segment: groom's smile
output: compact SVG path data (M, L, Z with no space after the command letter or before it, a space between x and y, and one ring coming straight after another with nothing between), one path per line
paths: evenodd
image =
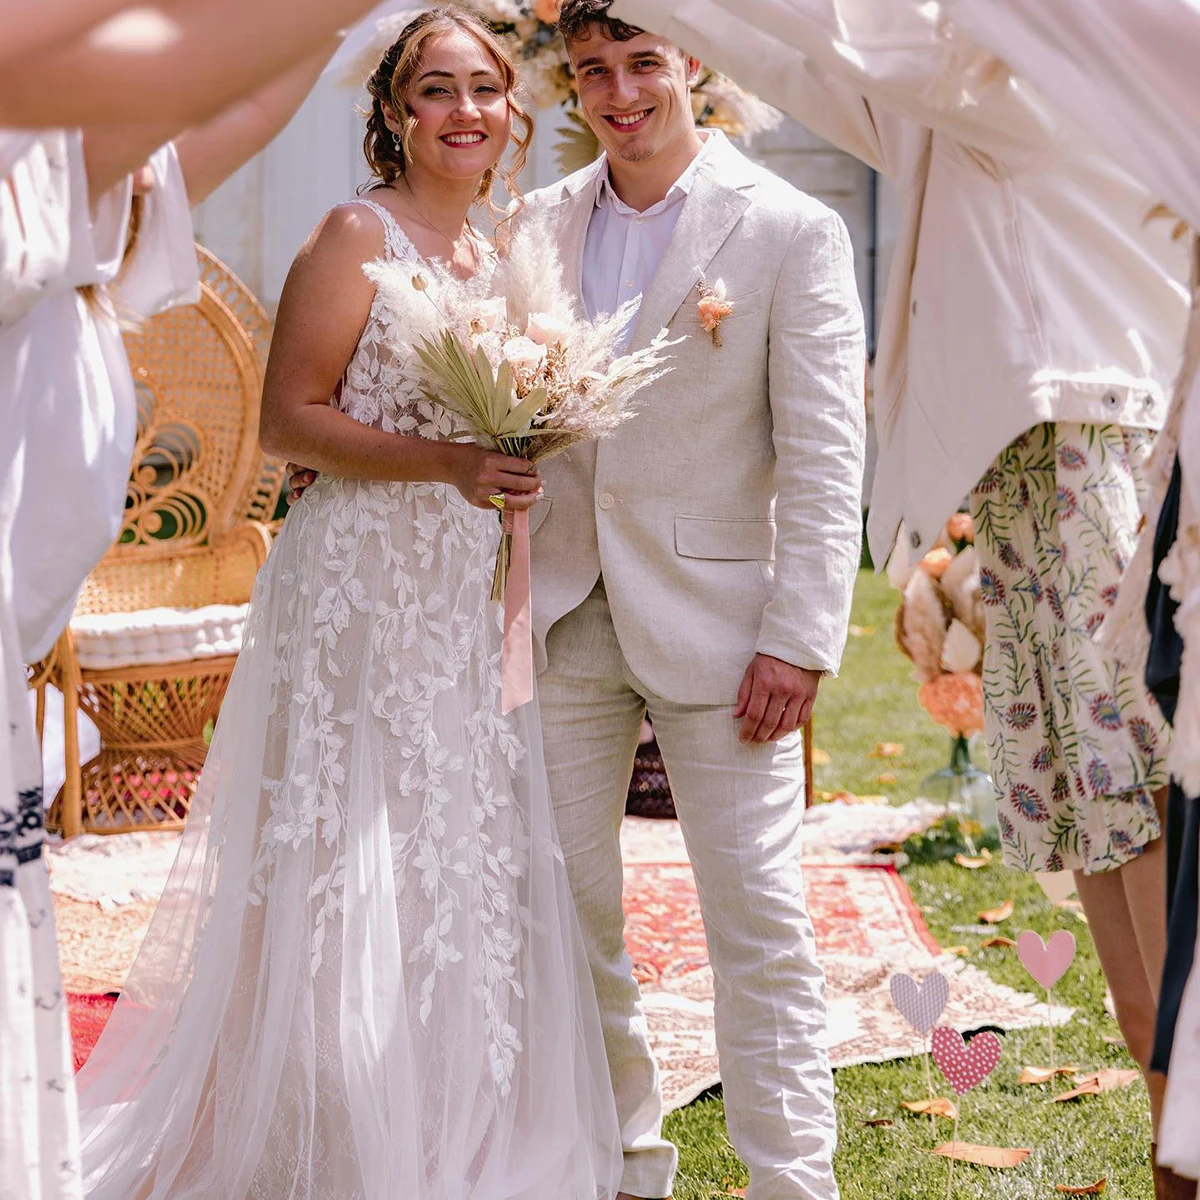
M699 66L671 42L651 32L641 31L624 40L613 39L597 27L590 34L567 40L583 114L612 159L636 164L658 156L665 149L678 145L685 160L695 153L695 128L691 107L689 78Z
M632 132L642 129L649 117L654 112L653 108L644 108L634 113L628 114L604 114L604 120L617 129L623 132Z

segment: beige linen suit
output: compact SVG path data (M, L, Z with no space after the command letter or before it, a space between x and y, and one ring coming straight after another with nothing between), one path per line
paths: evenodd
M544 472L549 502L534 513L534 630L548 768L558 824L597 987L626 1151L625 1189L638 1197L666 1196L673 1182L675 1151L661 1139L658 1081L623 937L619 829L641 718L647 710L655 725L696 876L715 979L717 1037L731 1139L750 1169L752 1200L829 1200L837 1194L830 1163L835 1137L832 1085L824 1047L823 985L803 898L800 864L803 774L799 733L768 745L741 745L732 713L741 680L756 651L829 674L839 666L860 547L863 440L863 331L848 235L836 214L755 165L722 139L706 153L633 331L632 346L644 345L662 327L687 340L674 349L673 371L641 394L638 415L611 438L548 463ZM527 198L526 211L548 214L570 283L580 287L584 244L606 163L601 161ZM722 280L734 311L720 324L721 348L700 325L696 284Z

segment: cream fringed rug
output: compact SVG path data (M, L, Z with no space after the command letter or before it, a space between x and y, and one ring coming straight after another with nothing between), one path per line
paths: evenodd
M1046 1009L1036 997L993 983L984 972L942 952L932 939L904 881L891 865L861 865L860 845L847 845L847 855L813 838L820 857L806 864L806 894L827 979L830 1054L834 1067L906 1057L924 1049L891 1003L887 982L896 970L918 975L936 966L951 978L951 998L944 1020L963 1029L987 1024L1013 1030L1045 1023ZM665 1101L670 1108L682 1106L719 1079L713 1030L713 990L694 882L676 822L630 819L623 829L627 942L642 987L652 1038L662 1070ZM83 838L49 852L66 990L91 995L119 989L138 948L173 859L177 834L137 834L106 838ZM99 1029L99 1019L77 1024L77 1048L84 1056ZM854 842L853 814L830 814L842 845ZM1056 1024L1068 1018L1071 1010L1056 1009Z

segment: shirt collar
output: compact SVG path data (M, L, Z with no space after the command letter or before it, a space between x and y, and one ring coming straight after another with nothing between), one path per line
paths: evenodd
M596 195L596 206L609 205L620 215L638 217L653 217L682 202L690 192L704 160L709 156L715 144L725 136L718 130L700 130L703 144L700 150L687 166L662 200L641 212L624 203L615 192L610 181L606 155L600 173L600 185Z

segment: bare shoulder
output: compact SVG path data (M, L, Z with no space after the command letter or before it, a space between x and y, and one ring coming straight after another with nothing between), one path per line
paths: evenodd
M323 272L340 267L360 268L364 264L383 255L385 248L385 232L380 216L363 204L348 202L334 207L322 218L297 255L296 266L319 270Z

